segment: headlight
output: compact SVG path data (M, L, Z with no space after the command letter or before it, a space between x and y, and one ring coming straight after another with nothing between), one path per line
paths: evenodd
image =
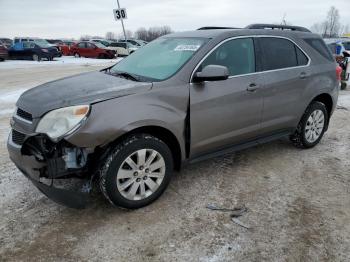
M85 119L90 110L90 106L86 105L82 105L78 106L74 106L62 108L48 112L40 121L35 131L39 133L44 133L48 135L51 139L56 139L73 131L79 126L83 119Z

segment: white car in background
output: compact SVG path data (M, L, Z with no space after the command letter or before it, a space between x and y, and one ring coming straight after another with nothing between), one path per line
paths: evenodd
M126 41L130 43L135 46L139 47L139 48L147 44L148 42L142 40L136 39L127 39Z
M120 56L127 56L132 53L139 49L139 47L135 46L128 42L111 42L107 48L112 50L117 51L119 57Z

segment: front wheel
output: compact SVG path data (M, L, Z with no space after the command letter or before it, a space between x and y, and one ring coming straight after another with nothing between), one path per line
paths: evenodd
M128 138L114 149L107 158L100 171L100 187L104 195L113 204L125 208L133 209L140 208L149 204L156 200L164 191L170 182L173 170L173 160L171 152L169 148L164 142L153 136L145 134L140 134Z
M32 60L35 61L40 61L41 59L39 55L35 54L32 55Z
M295 132L291 137L292 142L298 147L303 148L309 148L313 147L319 143L323 136L327 128L328 124L328 112L326 107L322 102L315 101L310 104L306 110Z
M81 57L79 53L75 52L74 55L75 58L80 58Z

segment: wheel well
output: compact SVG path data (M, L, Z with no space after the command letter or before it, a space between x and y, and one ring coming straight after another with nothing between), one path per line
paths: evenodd
M333 102L332 97L328 94L324 94L326 93L322 94L321 94L314 98L313 101L317 101L322 103L326 106L328 114L328 117L330 117L332 110L333 106Z
M178 171L180 170L181 166L181 150L180 145L177 139L173 133L167 129L162 127L156 126L147 126L143 127L137 128L121 136L114 141L112 143L113 146L117 144L128 137L128 136L136 134L140 134L142 133L151 135L163 141L169 148L172 153L174 164L174 169Z

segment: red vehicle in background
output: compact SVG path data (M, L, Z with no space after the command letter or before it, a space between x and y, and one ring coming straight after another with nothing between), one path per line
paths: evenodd
M96 42L82 41L81 41L72 46L70 50L72 54L76 57L81 57L98 58L102 58L109 59L117 57L117 53L116 51L107 49L105 45Z
M5 45L0 44L0 61L3 61L8 58L8 51Z
M71 41L61 41L63 42L59 43L59 47L62 53L62 55L67 56L73 55L73 53L71 51L72 46L75 45L75 42Z

